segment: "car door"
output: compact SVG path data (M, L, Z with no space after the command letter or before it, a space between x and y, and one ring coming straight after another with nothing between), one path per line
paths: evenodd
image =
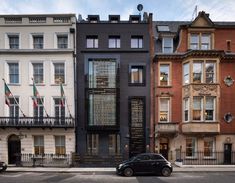
M149 155L139 155L139 157L138 155L134 161L133 166L133 168L135 173L140 174L147 173L151 173L151 160Z
M155 154L151 156L152 162L152 170L153 172L158 174L161 173L162 168L165 163L166 160L161 156L157 154Z

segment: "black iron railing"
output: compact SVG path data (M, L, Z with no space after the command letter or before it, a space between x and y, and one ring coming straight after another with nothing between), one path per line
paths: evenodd
M183 165L220 165L231 164L235 164L235 152L228 153L222 152L213 152L209 153L201 152L193 152L189 153L183 152L178 152L180 153L175 153L177 154L176 159L176 161L182 162Z
M19 118L11 117L0 117L0 127L4 128L7 127L18 127L37 128L41 127L46 128L72 128L75 126L75 122L74 118L68 117L61 118L53 117L41 117L37 118L33 117L17 117Z
M72 163L71 155L69 154L62 155L50 154L34 155L36 154L20 154L20 158L17 158L20 160L20 164L19 161L17 164L21 166L31 166L35 167L39 166L46 167L67 167L71 165Z

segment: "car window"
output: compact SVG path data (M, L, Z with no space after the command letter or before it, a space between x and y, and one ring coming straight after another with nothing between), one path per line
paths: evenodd
M154 160L164 160L164 158L162 156L158 155L153 155L152 158Z
M147 155L140 155L142 156L138 156L138 159L143 161L150 160L150 157Z

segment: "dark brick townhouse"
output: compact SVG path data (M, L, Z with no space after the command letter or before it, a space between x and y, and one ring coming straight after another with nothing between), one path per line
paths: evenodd
M138 153L149 151L151 135L150 133L150 45L149 27L152 17L151 13L149 16L145 13L144 19L137 15L130 15L129 21L121 21L119 15L109 15L109 19L105 21L100 20L98 15L89 15L86 20L80 20L77 24L77 114L78 120L76 129L77 137L77 145L76 149L81 159L81 164L89 166L93 164L107 166L134 155Z

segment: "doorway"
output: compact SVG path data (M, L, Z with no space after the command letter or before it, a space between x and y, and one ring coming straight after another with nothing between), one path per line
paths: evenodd
M16 135L11 135L10 137L9 135L8 142L8 164L16 164L20 163L21 146L21 143L19 137Z
M224 164L231 164L231 160L232 150L232 144L224 144Z
M161 153L164 157L165 158L168 160L168 143L160 143L160 155Z

